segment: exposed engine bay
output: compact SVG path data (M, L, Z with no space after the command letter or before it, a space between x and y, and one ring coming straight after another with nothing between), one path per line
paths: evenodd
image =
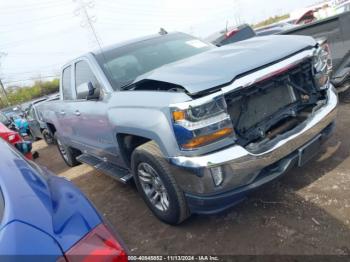
M326 97L324 91L319 89L315 84L312 64L312 60L308 59L300 64L284 72L244 89L238 90L225 95L228 111L233 123L238 140L237 143L243 146L251 144L261 143L268 141L285 132L292 129L308 118L309 114L325 103Z

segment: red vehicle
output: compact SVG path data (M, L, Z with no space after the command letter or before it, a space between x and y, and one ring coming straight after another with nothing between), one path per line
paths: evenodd
M31 151L32 147L32 143L28 141L24 141L18 132L12 130L5 126L4 124L0 123L0 137L9 143L15 146L19 151L23 153L25 157L32 160L33 159L33 155Z

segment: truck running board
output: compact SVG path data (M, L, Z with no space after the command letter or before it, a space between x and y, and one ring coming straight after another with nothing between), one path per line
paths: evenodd
M115 165L108 162L106 162L96 157L86 154L82 154L75 159L78 161L84 163L88 165L92 166L98 170L99 170L105 174L110 176L115 179L125 184L129 182L133 178L129 171L125 169L123 169Z

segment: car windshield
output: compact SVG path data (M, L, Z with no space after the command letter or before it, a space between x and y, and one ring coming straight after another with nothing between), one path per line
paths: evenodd
M96 55L97 60L104 72L106 74L115 90L122 89L133 82L137 77L162 66L201 53L214 47L215 46L185 34L169 34L119 47L113 48Z

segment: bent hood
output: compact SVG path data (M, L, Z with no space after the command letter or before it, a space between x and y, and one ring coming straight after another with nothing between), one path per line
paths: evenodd
M134 83L146 79L166 82L182 86L192 95L218 86L228 84L237 76L244 73L281 59L308 47L312 47L317 44L313 38L305 36L291 36L276 36L256 37L243 41L211 50L161 67L137 78Z

